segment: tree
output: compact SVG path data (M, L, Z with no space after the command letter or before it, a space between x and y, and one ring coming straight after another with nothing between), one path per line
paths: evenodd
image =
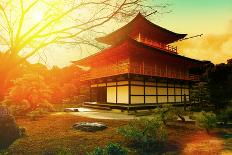
M205 106L206 103L209 102L210 98L210 93L208 87L208 83L206 82L200 81L202 82L199 82L193 85L193 86L190 92L191 94L191 100L194 104L197 103L198 105Z
M54 44L59 45L68 44L81 46L82 45L90 45L95 47L99 47L92 41L90 41L96 34L103 33L96 29L115 18L123 19L132 16L139 11L143 11L145 14L149 14L157 13L159 8L165 8L165 5L157 6L147 5L145 1L139 0L77 0L33 0L29 1L23 0L2 0L0 3L0 43L5 47L1 50L5 53L0 62L0 81L1 85L0 92L0 97L3 97L7 86L7 81L13 69L17 67L30 57L39 52ZM91 36L87 35L91 31Z
M10 90L3 103L4 103L13 110L14 114L23 115L24 115L39 108L43 108L48 110L52 110L52 105L48 102L51 98L51 91L45 82L43 77L39 75L31 74L26 74L21 77L14 80L14 85Z
M202 81L193 86L193 88L191 91L191 99L194 103L196 101L200 103L205 103L205 101L208 101L215 106L216 109L219 110L226 107L230 102L232 99L232 95L231 97L232 91L232 63L231 59L227 59L227 64L223 63L215 65L211 63L207 63L203 68L197 68L203 71L202 77L201 79Z
M210 98L211 102L215 104L216 109L225 108L229 103L232 99L232 65L231 65L228 60L228 64L221 64L215 65L212 69L208 71L208 84L210 92Z

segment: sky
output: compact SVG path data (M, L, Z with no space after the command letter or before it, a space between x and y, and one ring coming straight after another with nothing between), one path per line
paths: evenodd
M160 26L165 27L175 32L183 33L187 33L189 37L200 34L203 34L203 36L179 42L177 45L180 53L182 55L197 59L204 60L209 60L217 64L226 62L227 59L232 58L232 0L173 0L169 2L172 3L170 7L172 12L164 15L158 22Z
M189 37L200 34L203 34L203 36L179 42L175 44L178 48L179 54L192 58L203 60L209 60L216 64L226 62L227 59L232 58L232 0L166 0L162 0L169 5L167 10L172 12L150 17L150 20L154 23L161 26L174 32L181 33L186 33ZM61 67L69 65L71 61L74 61L87 56L96 52L97 50L85 48L86 52L78 52L77 49L72 47L68 48L64 48L50 47L48 50L49 52L42 53L41 55L46 55L45 58L47 60L40 60L41 62L46 61L47 66L51 67L54 65ZM150 4L151 3L155 3L157 1L151 0ZM29 61L34 61L35 57Z

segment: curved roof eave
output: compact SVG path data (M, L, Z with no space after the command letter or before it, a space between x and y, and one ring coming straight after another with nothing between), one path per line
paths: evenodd
M140 13L138 13L136 17L128 23L117 30L103 37L96 38L96 40L103 43L110 44L110 45L114 43L112 42L115 42L115 39L112 38L119 38L114 36L128 35L131 32L132 26L135 22L137 20L140 18L143 19L141 20L147 23L153 27L159 29L159 30L171 35L175 36L177 38L175 39L176 41L183 38L188 34L182 34L173 32L162 27L155 24L148 20Z

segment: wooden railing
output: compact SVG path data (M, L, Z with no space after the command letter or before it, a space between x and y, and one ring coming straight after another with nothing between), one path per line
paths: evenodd
M190 76L188 73L188 71L182 70L175 70L166 66L166 68L160 68L157 66L138 65L126 63L121 63L123 64L115 64L108 66L104 67L94 68L91 70L81 75L80 79L81 81L98 78L111 76L128 73L144 75L151 76L163 77L177 79L185 80L198 81L200 80L200 76L191 74Z
M93 68L88 72L85 73L81 75L80 80L82 81L92 79L104 77L116 75L127 73L129 73L129 63L123 63L119 64L114 64L107 66L103 67Z
M200 75L198 75L190 74L189 77L190 80L193 81L197 82L200 81Z
M185 72L182 70L183 71L179 70L174 70L167 67L165 68L160 68L155 66L133 65L131 63L129 70L129 72L135 74L139 74L151 76L165 77L170 78L186 80L190 80L189 77L188 72Z
M172 46L168 44L164 44L159 42L156 42L156 41L145 38L144 38L139 34L140 35L136 38L135 39L136 41L141 42L149 46L161 49L174 54L178 54L177 47L178 46Z

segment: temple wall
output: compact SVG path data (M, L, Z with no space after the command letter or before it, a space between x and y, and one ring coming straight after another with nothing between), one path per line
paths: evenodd
M150 82L152 81L135 81L135 80L128 82L130 81L121 81L104 83L96 84L92 84L91 87L94 88L102 87L106 87L106 102L111 103L116 103L128 104L130 99L132 105L133 104L141 104L168 103L183 102L184 100L189 101L189 87L188 83L179 81L173 82L163 79L162 81L157 80ZM131 92L130 94L128 93Z
M129 98L128 94L128 90L129 90L128 86L118 86L117 90L118 88L117 93L117 102L120 103L128 103L129 99L127 98Z
M129 72L133 74L137 74L153 76L162 77L173 78L183 80L189 80L189 67L184 60L177 58L173 56L168 56L164 54L157 54L158 52L156 54L151 52L145 51L140 51L139 53L135 54L130 57Z
M116 103L116 87L107 87L107 102L112 103Z

